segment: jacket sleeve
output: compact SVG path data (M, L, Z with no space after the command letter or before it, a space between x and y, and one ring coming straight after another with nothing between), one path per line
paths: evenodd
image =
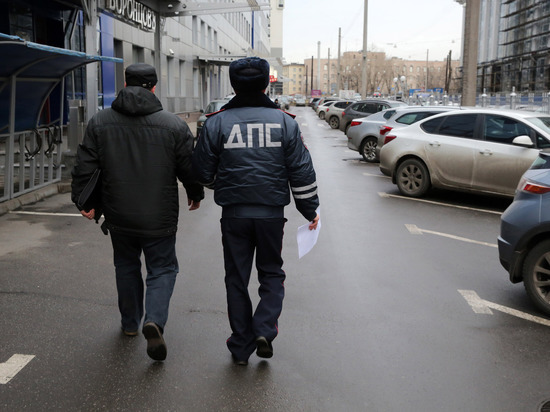
M213 137L209 127L214 119L207 119L203 127L193 154L193 157L192 161L194 173L200 183L207 187L212 188L217 174L219 148L216 147L213 141Z
M295 203L297 209L308 221L312 221L316 216L316 210L319 206L319 200L317 186L316 175L311 157L309 152L303 141L301 133L297 123L293 119L285 121L287 132L285 138L284 152L285 156L286 166L289 176L290 187Z
M84 188L92 176L95 170L99 168L100 166L97 148L97 143L93 131L93 118L87 126L83 142L79 145L74 166L71 172L72 179L71 186L71 199L80 211L81 207L78 206L78 200Z
M177 176L185 188L188 199L198 202L204 198L204 189L198 182L192 172L191 160L193 149L193 144L194 138L187 124L182 121L182 124L179 130L178 137L176 141L176 154Z

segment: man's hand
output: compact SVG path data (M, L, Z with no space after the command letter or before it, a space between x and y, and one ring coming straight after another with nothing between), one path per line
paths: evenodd
M188 203L189 209L190 211L194 210L199 209L200 205L200 201L194 201L190 199L188 199Z
M92 220L94 218L95 214L95 209L91 209L91 210L87 212L84 210L82 210L80 211L82 215L90 220Z
M317 214L313 221L312 220L309 226L309 230L316 230L317 228L318 223L320 218L319 214Z

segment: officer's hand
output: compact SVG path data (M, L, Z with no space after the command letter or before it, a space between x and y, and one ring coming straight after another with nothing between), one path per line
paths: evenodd
M317 227L320 217L318 213L312 222L311 222L309 226L309 230L316 230L317 228Z
M91 209L91 210L87 212L83 210L80 211L82 215L90 220L92 220L94 218L95 214L95 209Z
M188 203L189 209L190 211L198 209L200 206L200 201L194 201L190 199L188 199Z

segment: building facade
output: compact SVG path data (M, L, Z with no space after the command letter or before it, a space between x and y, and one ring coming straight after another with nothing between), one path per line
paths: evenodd
M284 65L283 70L283 76L285 80L283 83L283 95L294 95L298 94L305 95L306 93L306 78L307 80L306 66L303 64L293 63L291 64Z
M28 0L7 1L1 0L0 5L0 33L15 35L27 40L52 46L124 59L123 65L111 63L91 64L72 76L67 87L68 100L84 100L89 119L97 110L110 106L117 93L124 85L124 68L132 63L145 62L155 66L159 75L157 94L166 109L176 113L198 111L212 99L222 97L232 92L228 75L228 64L236 58L254 55L269 58L271 53L270 34L271 6L254 7L243 1L237 3L231 0L215 0L187 3L159 0L91 0L84 2L77 0L60 1L46 0L39 2ZM95 92L87 93L88 88Z
M478 59L477 94L484 91L488 93L511 92L513 87L518 92L548 92L550 88L550 2L546 0L481 0Z

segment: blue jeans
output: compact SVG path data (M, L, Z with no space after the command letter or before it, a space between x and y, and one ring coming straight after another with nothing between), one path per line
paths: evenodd
M113 247L119 310L123 329L127 331L137 331L140 327L144 309L144 285L141 270L141 253L143 252L147 271L145 297L145 318L144 323L153 322L163 330L167 321L169 305L179 268L175 252L176 234L165 237L143 237L123 235L110 232Z

